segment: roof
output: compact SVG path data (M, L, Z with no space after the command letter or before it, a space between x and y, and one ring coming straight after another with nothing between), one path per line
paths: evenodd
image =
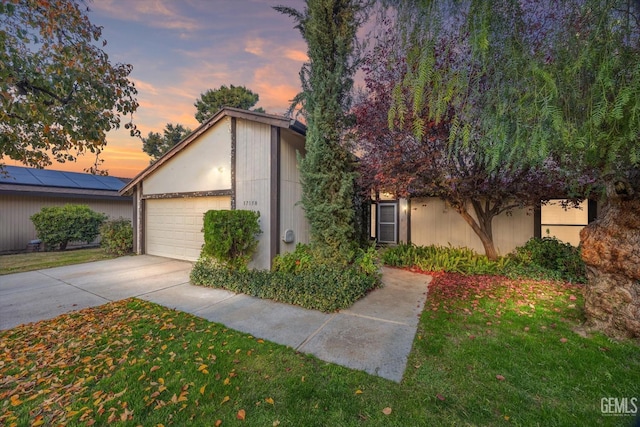
M118 192L123 188L128 180L109 176L94 175L83 173L10 166L5 165L0 172L0 193L9 194L23 194L57 196L76 196L92 198L116 197L121 198Z
M255 112L237 108L225 107L220 110L210 118L204 122L190 134L172 148L155 162L142 171L120 190L120 194L126 194L132 190L136 185L170 159L225 117L233 117L266 124L283 128L289 129L303 136L306 136L306 126L297 120L282 116Z
M118 191L127 183L119 178L108 176L94 175L83 173L61 171L12 166L4 166L3 168L5 173L0 173L0 183L5 184L28 185L51 187L103 190Z

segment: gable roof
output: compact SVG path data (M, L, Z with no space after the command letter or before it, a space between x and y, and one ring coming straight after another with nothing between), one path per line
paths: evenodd
M172 148L155 162L142 171L120 190L120 194L127 194L141 181L186 147L221 120L227 117L233 117L266 124L282 128L289 129L303 136L306 136L306 126L298 121L282 116L255 112L236 108L224 107L210 118L204 122L190 134Z

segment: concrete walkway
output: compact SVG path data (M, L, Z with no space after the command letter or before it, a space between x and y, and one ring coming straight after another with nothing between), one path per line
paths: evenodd
M291 347L299 351L312 354L325 361L360 370L398 382L402 379L420 315L426 299L427 287L430 277L395 269L383 268L383 288L374 291L348 309L329 314L222 290L189 285L189 275L192 263L144 255L0 276L0 330L9 329L21 324L53 318L61 314L126 298L135 297L187 312L251 335Z

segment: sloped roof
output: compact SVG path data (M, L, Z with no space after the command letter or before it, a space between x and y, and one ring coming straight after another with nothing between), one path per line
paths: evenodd
M142 171L120 190L120 194L129 194L136 184L141 181L205 132L225 117L234 117L271 125L283 128L289 129L303 136L306 136L306 126L298 121L287 117L276 115L262 113L236 108L224 107L210 118L204 122L190 134L173 147L155 162Z
M107 176L94 175L83 173L61 171L12 166L4 166L4 173L0 173L0 184L7 184L31 186L48 187L68 188L90 190L109 190L118 192L127 182L115 177Z

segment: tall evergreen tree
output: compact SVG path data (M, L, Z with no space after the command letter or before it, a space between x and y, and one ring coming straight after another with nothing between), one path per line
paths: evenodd
M274 9L293 17L308 46L308 61L303 67L300 73L303 91L300 97L307 123L306 154L300 163L303 192L302 201L310 226L311 241L326 260L351 261L356 245L354 194L355 175L352 156L341 140L346 124L346 111L350 108L353 79L357 65L358 48L357 31L365 18L366 4L356 0L308 0L304 13L288 7L279 6Z

